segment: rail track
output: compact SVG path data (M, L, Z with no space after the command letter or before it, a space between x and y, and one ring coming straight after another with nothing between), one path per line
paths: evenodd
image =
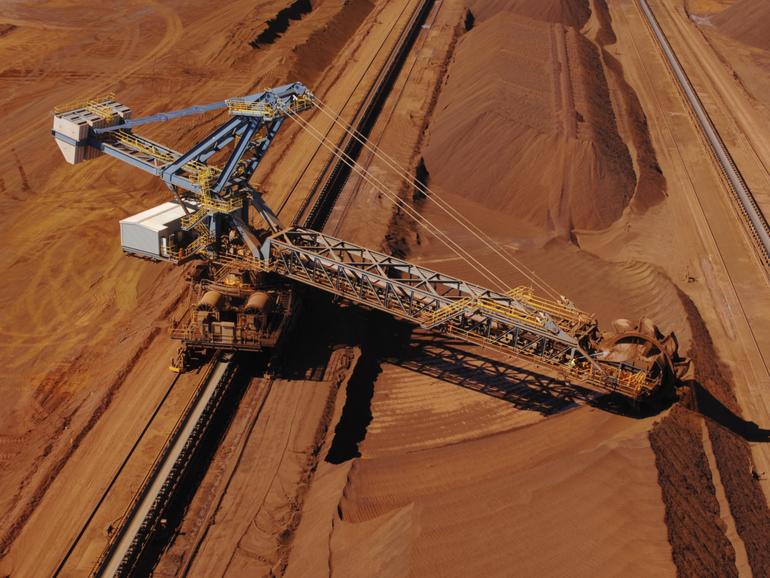
M376 61L377 57L393 33L398 23L408 7L406 3L404 7L394 20L385 37L379 45L377 52L373 58L368 62L366 67L340 108L341 113L346 109ZM314 160L321 151L323 145L319 142L305 164L303 168L297 175L291 187L284 195L278 204L276 214L280 216L283 214L290 199L292 198L304 177L310 170ZM308 198L316 188L317 183L320 178L320 173L314 182L310 192L303 201L302 206L306 208L309 203ZM324 138L328 139L331 132L335 125L332 123L324 133ZM354 112L354 119L361 109L360 103ZM335 145L340 148L344 142L341 138Z
M358 181L349 193L340 200L344 203L340 212L328 226L333 228L331 235L338 236L341 226L355 202L362 187L364 182L363 178L359 177ZM388 126L402 99L405 89L408 84L417 63L417 59L413 59L409 68L405 73L405 79L401 86L393 104L388 112L387 117L384 121L384 127ZM439 12L444 4L444 0L440 0L434 3L435 9L433 12L432 20L424 26L432 27L435 23L438 17ZM386 131L384 128L380 131L376 142L371 143L378 149L381 148L381 143ZM370 151L364 163L361 163L368 171L374 156ZM424 44L425 38L423 42L420 46Z
M118 469L113 476L83 525L78 533L71 542L65 554L60 561L53 573L53 577L58 577L70 559L72 554L77 546L100 508L112 490L117 481L123 473L128 463L135 454L138 447L147 434L161 409L166 402L177 383L180 375L176 375L171 381L165 393L156 406L145 426L137 438ZM121 518L125 519L125 515Z
M107 545L90 572L90 576L130 576L142 567L142 558L154 534L164 523L163 516L185 476L201 445L203 439L213 421L238 369L238 357L225 357L218 352L206 368L205 375L176 424L162 449L120 520ZM369 133L434 1L423 0L417 6L364 100L358 107L353 124L358 134L365 136ZM303 221L313 227L323 227L349 175L349 169L331 157L304 202L298 217L309 209ZM59 575L98 509L104 501L152 422L151 418L131 452L108 486L99 502L53 574ZM342 147L354 159L360 151L360 144L349 138ZM176 377L169 388L169 393L176 382ZM161 401L153 416L160 410Z
M754 138L745 127L746 120L735 114L726 115L727 124L734 128L735 137L742 142L746 150L761 169L764 174L766 187L770 187L770 167L759 151ZM697 53L698 48L693 42L692 38L688 36L687 31L683 23L669 4L662 2L660 6L665 10L675 32L679 34L681 41L687 50ZM726 95L719 90L717 77L704 66L703 72L705 79L710 80L713 85L713 89L717 98L722 101L722 108L729 108L731 103L726 99ZM699 36L718 57L723 66L728 66L727 62L714 45L709 37L697 24L693 24ZM722 130L723 135L729 127L725 126ZM733 74L733 70L729 67L729 73ZM673 34L669 32L669 39ZM741 84L742 90L746 91Z
M745 320L751 345L758 353L764 376L768 373L768 362L762 351L759 340L750 321L752 317L751 310L747 310L741 295L741 287L744 283L735 281L734 275L729 269L730 258L723 247L718 242L715 230L706 215L699 198L696 202L700 210L693 210L692 215L702 222L707 232L704 236L704 248L711 251L720 267L725 271L726 290L734 300L734 310L738 317ZM651 80L653 73L647 69L647 61L632 34L631 41L638 61L644 70L647 77ZM691 190L696 194L696 183L688 173L687 178ZM666 110L657 95L653 95L656 106L659 110ZM639 10L642 21L646 19L639 3L634 4ZM665 129L669 132L671 140L676 140L670 126ZM737 224L745 229L745 221ZM760 246L755 245L757 251L762 250ZM631 22L626 22L625 27L631 26ZM753 377L751 381L756 381L757 377ZM621 10L618 15L623 15Z
M765 266L770 266L770 228L766 219L704 107L699 97L666 37L650 7L647 0L638 0L642 12L673 74L708 145L737 201L749 232L762 257Z
M224 478L219 484L215 498L212 500L212 504L218 504L230 485L236 473L238 466L243 458L247 443L261 415L266 402L271 392L274 381L274 377L268 377L260 381L260 390L251 406L247 407L249 413L246 421L246 425L236 446L233 454L229 459L230 463ZM184 560L177 573L178 576L187 576L193 563L196 559L208 529L214 522L217 512L216 505L208 510L200 527L205 529L197 534Z
M232 358L216 354L216 359L209 367L205 377L169 436L166 443L127 510L127 514L90 573L97 576L130 576L136 567L152 533L161 522L162 515L184 475L202 440L231 382L236 366Z

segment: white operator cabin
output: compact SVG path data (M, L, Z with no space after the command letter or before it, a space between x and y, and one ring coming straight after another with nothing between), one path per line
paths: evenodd
M128 253L158 259L165 259L172 257L169 253L169 241L179 247L177 236L180 230L180 220L186 214L181 204L176 201L170 201L121 220L120 224L121 242L123 250ZM197 206L191 202L186 203L189 212L195 212Z

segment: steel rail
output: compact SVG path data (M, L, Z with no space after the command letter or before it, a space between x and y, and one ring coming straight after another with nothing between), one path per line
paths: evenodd
M334 230L330 232L335 236L339 234L341 226L348 214L364 183L364 179L359 175L356 183L349 194L344 199L344 205L340 213L332 223L327 222L327 226L334 225ZM395 112L398 108L406 88L417 63L417 57L412 62L406 74L405 82L401 86L395 99L395 103L389 110L387 117L384 121L384 127L388 127ZM445 0L439 0L438 4L434 3L435 9L433 13L431 22L422 25L432 27L436 20ZM359 163L364 169L368 171L372 161L376 156L374 152L369 150L365 163ZM367 141L374 145L375 149L379 149L383 138L387 131L383 128L379 133L376 142ZM344 127L345 122L340 115L337 119L342 122ZM426 42L426 37L423 37L422 46ZM337 123L333 122L333 126Z
M393 22L386 35L379 46L377 52L367 65L361 76L357 80L355 85L342 105L339 111L344 111L348 106L352 99L355 93L359 88L372 68L378 55L384 50L383 48L391 36L401 18L405 12L408 5L405 6ZM289 190L282 198L278 206L276 214L280 215L297 189L300 183L310 169L313 161L319 153L322 147L321 143L318 143L314 152L310 155L302 170L298 174ZM355 109L353 116L354 119L359 115L363 105L363 100ZM315 190L321 178L322 171L311 186L311 190ZM327 129L324 134L325 138L328 138L331 131L334 127L333 122ZM344 139L340 139L337 144L338 148L342 147L344 143ZM309 205L309 202L306 197L303 201L303 206ZM402 35L404 31L398 32L398 38ZM371 87L367 90L367 94L372 91Z
M53 573L53 578L60 576L62 571L87 530L92 521L112 490L117 481L123 473L128 463L134 455L141 442L145 439L145 436L174 388L179 378L179 374L175 375L162 398L155 407L152 414L137 438L123 460L96 504L78 533L71 542L67 551L60 561Z
M231 379L235 364L233 360L219 358L212 366L177 423L152 467L128 508L122 522L105 550L91 571L91 576L108 577L130 575L159 520L161 515L183 475L190 460L194 454Z
M638 0L641 9L688 103L695 118L739 203L748 222L750 232L758 244L766 266L770 264L770 227L768 223L709 116L683 68L646 0Z
M261 390L253 405L248 408L249 414L246 424L236 445L234 455L227 458L230 460L224 478L220 483L215 496L210 504L219 504L231 484L245 453L247 444L262 413L275 381L275 377L267 376L262 382ZM188 552L183 562L176 572L176 576L184 578L188 576L190 570L199 552L204 539L208 533L208 529L214 522L219 507L209 508Z

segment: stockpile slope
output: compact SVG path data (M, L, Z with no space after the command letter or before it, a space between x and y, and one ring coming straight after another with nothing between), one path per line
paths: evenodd
M746 44L770 51L770 3L766 0L739 0L735 4L713 17L712 21L720 31Z
M486 20L502 12L509 12L548 22L562 23L579 29L588 21L591 12L587 2L570 0L477 0L471 3L471 11L479 22Z
M351 575L374 575L367 570L386 550L401 552L402 575L441 576L508 575L512 567L521 575L546 576L563 574L566 567L572 576L627 575L642 567L652 576L674 575L654 466L654 457L646 438L647 424L604 413L581 409L546 420L533 427L523 427L457 443L437 446L415 419L401 419L377 410L380 405L422 406L426 417L438 421L432 405L391 387L392 379L378 382L373 400L374 418L363 446L363 458L355 462L341 496L331 541L331 561L333 568L346 568ZM466 429L471 439L474 421L458 422L453 416L435 427L439 431ZM415 440L425 442L421 451L412 449ZM365 544L364 550L355 550L355 544Z
M409 369L384 363L374 381L370 421L364 441L359 445L360 457L340 464L322 463L303 506L303 515L288 561L287 576L322 576L330 569L344 576L502 576L512 574L538 576L563 575L566 568L571 576L638 575L673 576L675 572L663 517L665 513L655 470L655 458L646 436L651 420L633 420L585 407L566 412L561 406L548 419L534 403L530 407L470 391Z
M461 39L438 103L424 155L432 183L504 215L561 235L573 229L602 229L618 218L634 193L636 180L629 151L619 135L598 49L573 28L549 24L504 11L478 25Z

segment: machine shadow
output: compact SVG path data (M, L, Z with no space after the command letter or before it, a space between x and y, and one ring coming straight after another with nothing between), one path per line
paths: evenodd
M416 329L406 344L388 356L382 361L449 383L506 401L516 408L539 412L544 415L553 415L583 404L614 414L640 419L656 415L671 405L674 399L668 397L640 406L634 406L622 396L599 392L538 371L517 366L480 347L470 346L464 341L445 336L435 336Z
M709 418L715 422L748 442L770 442L770 430L761 428L755 422L746 420L736 414L715 397L711 392L698 381L693 380L690 384L695 395L697 410L705 417Z
M314 292L308 292L305 298L302 335L289 356L297 366L290 372L291 363L285 366L283 375L306 374L308 361L318 356L308 354L314 348L323 350L328 357L330 344L360 346L366 356L370 356L379 363L387 363L505 401L517 408L553 415L583 404L611 413L639 419L656 415L672 404L675 397L667 396L640 407L634 406L624 397L595 390L572 383L554 373L547 375L533 366L522 368L491 351L450 336L431 333L378 311L342 306L335 300ZM365 379L352 389L351 412L371 415L370 404L373 393L373 379ZM350 436L360 441L365 435L365 430Z
M515 366L478 347L471 347L466 342L446 336L433 336L419 331L414 332L406 345L394 351L382 361L449 383L508 402L515 407L548 415L557 414L582 403L608 412L635 417L643 417L640 412L618 396L601 393L534 370ZM649 409L641 413L647 414Z

